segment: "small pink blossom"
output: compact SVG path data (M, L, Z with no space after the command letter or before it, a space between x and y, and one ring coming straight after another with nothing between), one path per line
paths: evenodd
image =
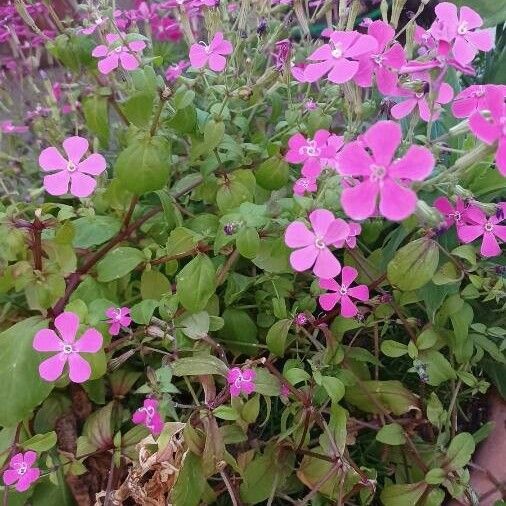
M403 157L394 161L394 156L402 140L402 130L397 123L390 121L380 121L367 130L362 140L347 144L341 152L339 172L343 175L361 179L356 186L343 189L341 200L343 209L351 219L362 220L371 216L376 212L378 199L380 214L390 220L397 221L405 219L414 212L417 200L416 193L406 186L411 181L423 181L432 171L436 162L428 148L412 145ZM330 278L335 276L318 276ZM371 154L366 149L370 150Z
M315 178L309 178L303 177L296 180L293 186L293 191L295 195L302 196L306 193L311 193L317 191L317 183Z
M55 318L54 324L59 334L48 328L40 330L34 335L33 348L40 352L58 352L57 354L43 361L39 366L39 375L48 382L54 381L62 375L64 366L68 363L69 377L72 382L79 383L87 381L91 375L91 366L79 353L96 353L101 349L103 340L102 335L94 328L87 329L76 342L76 336L80 322L78 315L72 312L64 312Z
M349 229L349 234L345 239L338 241L334 244L335 247L340 248L347 247L351 249L355 249L357 242L357 237L361 234L362 228L359 223L350 222L348 223Z
M132 422L136 424L141 424L148 428L153 435L158 435L162 432L164 425L162 418L158 410L158 401L147 397L144 401L143 406L137 409L132 416Z
M461 91L455 98L452 104L452 112L455 118L469 118L474 112L478 112L488 110L486 95L487 90L491 87L495 87L500 88L505 98L506 96L506 86L502 85L472 85Z
M472 207L467 210L466 217L466 223L457 228L458 238L465 243L469 243L480 237L483 237L480 250L480 254L485 257L492 257L501 255L501 248L499 245L498 239L502 242L506 242L506 225L499 225L506 217L497 216L497 214L487 218L486 214L480 209L476 207Z
M290 394L290 390L286 383L281 383L280 390L280 396L285 398L289 396Z
M176 42L182 39L183 34L177 21L169 16L160 17L158 16L154 16L150 23L153 36L156 40L163 41L172 42Z
M459 15L457 6L449 2L443 2L435 7L437 18L430 29L430 33L438 41L440 45L447 45L451 51L456 61L462 65L466 65L471 63L479 51L489 52L494 46L493 32L490 30L476 30L483 25L483 20L477 12L466 6L461 7Z
M185 69L189 67L190 63L186 60L180 60L179 62L168 67L165 73L165 77L167 81L172 82L176 80L181 76Z
M103 17L99 15L98 14L86 28L81 29L81 32L85 35L90 35L95 32L95 30L107 22L107 18L101 18Z
M312 233L303 222L299 221L292 222L287 228L285 234L285 242L288 247L296 249L290 256L290 263L295 271L301 272L312 268L315 275L322 278L331 278L339 274L341 267L340 262L330 251L329 246L349 236L349 228L346 222L340 218L336 219L330 210L318 209L310 213L309 220L314 231Z
M331 83L340 84L350 81L357 73L359 69L359 59L370 53L377 51L378 47L377 41L369 35L363 35L355 31L333 31L329 37L329 42L316 49L308 58L311 62L317 62L308 64L304 72L304 75L307 82L316 82L324 76L328 74L327 78Z
M300 133L295 134L289 139L288 144L289 149L285 155L285 160L294 164L303 164L301 174L307 178L316 178L328 166L337 169L337 162L336 155L343 145L345 137L334 135L327 131L322 129L317 131L312 139L306 138Z
M497 149L495 157L496 164L501 175L506 176L506 107L503 90L499 87L487 87L485 102L486 100L486 108L490 113L490 118L485 118L481 111L477 111L472 114L469 120L469 126L472 132L482 141L490 145L497 143Z
M0 131L5 134L12 134L25 133L29 131L28 127L24 125L14 125L11 120L6 120L1 122L0 123Z
M101 73L106 75L118 68L120 64L123 69L127 71L135 70L140 64L138 53L141 53L146 46L145 41L137 40L124 44L119 34L106 34L106 39L107 45L100 45L94 48L92 52L92 56L98 58L102 58L98 63L98 68Z
M303 313L299 313L295 316L294 321L294 323L299 326L303 326L307 324L308 320L307 316Z
M318 107L317 103L314 100L310 99L304 103L304 109L308 111L312 111L317 109Z
M330 311L340 302L340 315L346 318L351 318L357 315L358 310L352 299L363 301L369 300L369 290L367 285L363 285L351 286L358 275L357 270L352 267L346 266L342 268L341 285L333 279L320 279L319 284L322 289L330 290L319 297L320 306L326 311Z
M456 202L455 207L453 205L446 197L438 197L434 202L434 206L437 210L441 212L445 218L445 223L448 228L454 225L458 228L466 222L467 214L468 207L464 201L459 197Z
M285 68L285 64L290 60L291 56L292 44L289 39L282 39L284 40L277 41L275 45L275 50L274 54L275 62L275 67L277 71L281 71Z
M105 311L105 315L110 319L107 322L110 326L108 331L110 335L115 336L119 334L121 327L127 327L131 324L130 309L127 307L110 307Z
M244 369L242 372L240 368L236 367L229 370L227 376L227 380L229 384L230 389L230 393L232 397L237 397L242 393L246 395L249 395L255 391L255 385L254 381L256 374L253 369Z
M407 116L417 108L421 119L426 122L430 121L432 115L432 120L437 120L441 112L441 105L449 103L453 98L454 93L452 87L446 83L442 83L435 101L434 108L431 115L429 103L429 86L427 82L425 89L418 91L411 90L403 88L398 88L394 94L408 98L392 107L391 112L392 116L396 119L401 119Z
M33 466L37 458L36 452L32 451L28 451L25 453L17 453L10 459L9 468L3 472L3 481L6 486L9 486L15 484L16 491L21 492L28 490L32 483L38 480L40 476L40 469Z
M39 164L44 172L55 172L44 177L44 187L49 194L58 196L63 195L69 192L69 185L71 194L77 197L88 197L94 190L96 186L96 181L92 176L99 176L106 168L106 162L103 156L95 153L82 160L89 147L87 139L77 136L67 138L63 142L63 147L68 159L66 159L62 156L56 147L50 147L43 150L39 157Z
M353 79L360 87L371 87L373 84L373 76L375 76L377 85L380 92L384 94L390 94L395 88L398 81L398 75L397 71L406 63L406 57L403 47L397 42L391 44L395 36L395 30L389 25L382 21L374 21L368 27L368 34L376 40L379 48L374 52L367 55L359 61L360 65L357 73Z
M200 69L208 65L210 69L216 72L220 72L224 70L226 66L226 60L225 56L232 54L233 48L231 42L225 39L222 32L217 32L208 46L202 42L194 44L190 47L189 57L191 64L194 68Z

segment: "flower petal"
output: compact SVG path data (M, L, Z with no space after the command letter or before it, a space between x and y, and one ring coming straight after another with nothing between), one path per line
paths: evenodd
M479 225L463 225L457 228L457 233L459 238L461 242L465 243L469 243L475 240L479 237L484 234L483 226Z
M319 284L320 288L327 290L334 291L339 291L341 287L337 282L336 280L332 278L328 279L320 278L319 280Z
M466 41L464 37L457 37L454 43L452 50L454 56L456 61L462 65L466 65L472 62L478 51L477 50L474 45Z
M208 54L205 47L201 44L193 44L190 49L189 54L189 58L192 66L198 69L202 68L206 65L208 58Z
M502 137L499 141L498 149L496 153L495 160L497 167L499 171L502 176L506 177L506 137Z
M328 80L335 84L342 84L351 80L355 75L359 69L359 65L358 61L350 60L346 58L342 58L333 63L333 67L330 71L328 75Z
M496 238L494 234L490 232L484 232L483 239L480 250L481 255L485 257L492 257L497 256L501 254L501 249Z
M93 49L92 54L93 57L97 57L101 58L106 56L108 52L108 47L105 45L98 45Z
M414 110L418 103L416 99L411 98L397 104L393 106L390 112L392 116L396 119L401 119L409 115Z
M91 374L91 367L89 363L77 353L71 353L68 357L69 373L69 377L72 382L77 383L82 383L86 381L90 378Z
M342 207L347 215L351 218L357 220L363 220L375 214L377 197L379 192L379 188L377 184L369 181L365 181L354 187L345 189L342 193L341 200Z
M104 157L98 153L94 153L78 164L77 170L86 174L93 175L97 176L103 172L106 168L106 161Z
M491 51L494 47L494 38L493 31L486 29L488 30L477 30L472 32L468 32L466 35L467 40L476 47L480 50L486 52Z
M299 221L297 221L290 224L287 228L285 232L285 244L289 247L294 248L298 248L307 246L314 243L314 234L310 231L308 229L304 223Z
M94 328L90 328L85 331L79 339L75 342L74 349L78 352L82 352L93 353L97 352L101 349L103 342L103 338L101 333Z
M16 470L11 469L7 469L3 474L3 481L6 486L9 486L13 484L18 481L19 477L20 476Z
M89 147L89 143L87 139L79 136L73 136L68 138L63 141L63 147L70 161L77 165L85 154Z
M67 357L64 353L59 353L45 360L39 365L39 373L41 378L49 382L52 382L59 378L62 374L64 366L67 361Z
M119 54L119 58L121 65L122 66L124 70L130 71L134 70L138 68L140 64L138 59L131 53L126 51Z
M306 247L295 251L291 253L290 258L290 263L293 269L299 272L304 271L312 267L316 259L318 254L318 249L312 244Z
M350 228L346 222L339 218L333 221L328 228L323 238L326 245L334 244L335 243L344 240L349 236L350 232Z
M68 191L70 179L70 173L66 169L49 175L45 176L43 180L43 185L46 191L51 195L58 196L66 194Z
M341 278L343 284L347 287L349 287L357 277L358 275L358 271L354 268L350 266L345 266L344 268L343 266Z
M411 215L414 211L416 207L417 199L415 192L408 188L401 186L388 177L384 182L383 186L380 191L380 200L379 209L381 214L388 219L394 221L402 221Z
M336 305L340 299L340 297L341 297L339 293L325 293L327 294L320 295L318 300L320 305L325 311L329 311L333 309Z
M70 193L75 196L81 198L87 197L92 194L95 189L97 184L95 180L89 175L77 172L72 173L70 178L71 180Z
M225 69L226 65L226 59L224 56L214 53L213 53L209 55L208 63L210 69L216 72L221 72Z
M469 126L472 132L482 141L488 144L492 144L500 137L501 133L499 127L495 124L489 121L483 117L481 113L477 111L470 116L469 122Z
M310 222L315 233L322 237L324 237L326 233L331 224L336 220L332 212L325 209L317 209L310 213L309 218Z
M332 69L334 64L332 60L327 60L317 63L312 63L306 66L304 70L304 78L305 82L313 83L320 79Z
M37 458L37 453L33 451L28 451L24 454L23 459L25 464L30 467L34 464Z
M356 306L352 301L347 295L345 295L341 297L341 313L340 311L341 316L342 316L346 318L351 318L355 316L358 312L358 310Z
M343 175L358 176L369 176L371 173L371 166L374 162L370 155L367 152L361 142L356 141L345 145L338 156L339 160L339 167L338 171Z
M48 147L41 152L39 156L39 164L45 172L62 171L67 169L67 161L55 147Z
M80 323L79 316L75 313L68 311L66 311L57 316L54 321L56 329L57 329L60 335L65 342L73 344L75 340L76 334Z
M389 170L389 176L401 179L408 179L414 181L422 181L431 173L435 165L435 159L430 150L421 146L411 146L403 157L392 164Z
M359 285L348 289L348 294L352 297L359 300L364 301L369 300L369 290L367 286L368 285Z
M34 349L40 352L57 352L61 351L63 343L62 341L53 330L47 328L38 331L34 336L33 345Z
M314 265L313 270L314 273L317 277L327 279L332 278L338 275L341 270L341 264L328 248L322 248L319 252Z
M386 167L389 166L397 149L401 142L402 138L402 131L400 126L396 123L392 121L379 121L370 128L367 131L364 135L364 139L367 145L372 150L374 161L378 164Z

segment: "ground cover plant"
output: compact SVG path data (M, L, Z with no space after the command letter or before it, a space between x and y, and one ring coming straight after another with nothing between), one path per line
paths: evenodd
M455 498L465 504L481 504L469 482L472 454L492 429L483 406L491 388L505 396L505 348L506 136L504 8L487 1L448 2L295 0L174 0L155 2L30 2L19 0L2 5L0 98L0 458L3 505L317 505L437 506Z

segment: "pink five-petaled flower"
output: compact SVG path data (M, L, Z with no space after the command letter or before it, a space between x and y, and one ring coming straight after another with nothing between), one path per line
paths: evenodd
M449 2L443 2L436 6L435 10L437 18L430 29L430 33L441 44L451 45L453 56L458 63L462 65L466 65L472 62L479 50L484 51L489 51L494 47L493 34L492 30L474 30L482 26L483 20L477 12L466 6L461 7L459 16L457 6Z
M341 84L350 81L356 74L359 68L359 64L358 59L369 53L377 51L378 45L377 40L369 35L363 35L355 31L348 32L342 31L333 31L329 37L329 42L315 50L308 58L310 61L317 62L308 64L304 71L304 77L307 82L315 82L327 74L328 80L336 84Z
M105 159L102 155L95 153L83 160L82 159L88 149L89 145L88 141L84 138L77 136L67 138L63 142L63 147L68 159L64 158L56 147L49 147L43 150L39 157L39 164L44 172L53 172L55 174L45 175L43 185L47 192L57 196L66 194L69 190L70 185L70 193L77 197L88 197L94 190L96 186L96 181L92 176L98 176L106 169L106 163Z
M216 72L220 72L224 70L226 65L226 60L225 56L230 55L233 51L233 47L230 41L224 39L223 32L217 32L213 38L209 45L207 45L203 42L196 43L191 46L189 54L189 58L192 66L195 68L200 69L208 65L210 69Z
M289 149L285 155L285 160L294 164L303 164L301 172L307 178L316 178L328 166L337 169L337 164L336 155L343 145L344 141L344 137L331 134L329 131L321 129L316 132L313 138L306 138L300 133L295 134L289 139L288 143Z
M315 178L307 177L309 178L303 177L296 180L293 186L293 191L295 195L301 196L306 193L311 193L317 191L317 183Z
M319 297L320 306L326 311L330 311L335 307L337 303L340 303L340 315L346 318L351 318L358 314L358 310L355 304L351 299L356 299L361 301L365 301L369 299L369 290L367 285L358 285L351 288L351 285L358 275L357 270L352 267L346 266L342 268L341 285L335 279L320 279L319 284L322 289L330 290Z
M345 239L335 242L334 246L338 248L342 248L346 245L348 248L353 249L356 247L357 241L357 237L361 234L362 228L359 223L348 222L349 230L349 235Z
M246 395L248 395L255 391L255 385L254 381L256 374L253 369L244 369L244 371L237 367L228 370L227 379L229 385L231 397L236 397L243 393Z
M466 223L460 226L457 230L458 236L461 241L465 243L469 243L475 240L479 237L483 236L480 252L483 257L493 257L501 254L501 248L497 240L498 237L502 242L506 241L506 225L499 225L504 220L504 216L493 215L488 218L482 210L476 207L472 207L467 210L466 217Z
M488 87L486 94L486 100L487 108L490 112L490 118L486 119L480 112L476 112L470 117L469 122L470 129L479 139L488 144L491 145L497 142L498 146L495 158L496 164L501 175L506 176L506 106L502 89L498 87Z
M158 435L162 432L164 424L160 414L158 411L158 401L147 397L144 401L143 406L137 409L132 416L132 422L136 424L141 424L148 428L153 435Z
M431 152L426 148L419 146L411 146L403 157L393 161L395 153L402 140L402 130L397 123L390 121L380 121L367 130L362 137L362 141L357 141L347 144L341 152L339 172L345 176L351 176L362 179L356 186L345 188L342 193L341 202L345 212L351 219L362 220L371 216L375 213L379 195L379 210L380 214L390 220L399 221L404 219L411 215L415 209L417 200L415 192L405 186L408 181L422 181L433 171L435 160ZM335 276L319 276L328 278ZM366 149L370 150L371 154Z
M487 90L492 87L498 87L506 98L506 86L502 85L472 85L461 91L455 98L452 104L452 112L455 118L469 118L474 112L488 110L487 99Z
M455 207L453 205L446 197L438 197L434 202L434 206L437 210L441 212L445 218L446 227L450 227L453 225L459 227L465 223L466 221L468 207L464 201L459 197L456 202Z
M390 94L395 88L398 81L398 77L397 70L401 68L406 62L406 56L403 48L399 43L395 43L388 47L389 43L395 38L395 30L386 23L378 20L371 23L368 27L368 34L376 39L378 46L378 50L361 59L359 69L353 80L361 87L371 87L373 83L373 76L376 75L376 81L379 91L384 94Z
M391 110L392 116L396 119L402 119L412 112L416 108L418 108L419 115L422 120L427 122L431 119L436 120L439 118L441 110L440 106L449 103L452 99L454 95L453 89L448 83L442 83L439 89L433 108L432 115L428 100L429 90L429 86L427 82L425 89L418 91L411 90L403 88L398 88L393 94L407 98L407 99L393 106Z
M130 309L127 307L110 307L105 311L105 315L110 319L106 322L110 325L108 331L111 336L115 336L119 334L121 327L128 327L132 320L130 316Z
M124 44L119 34L107 34L106 39L107 45L100 45L94 48L92 52L92 56L98 58L102 58L98 63L98 68L101 73L106 75L116 69L120 64L123 69L129 71L134 70L139 67L140 63L139 59L136 53L142 52L146 45L144 41L136 40Z
M58 352L57 354L43 361L39 366L39 374L46 381L54 381L62 375L64 366L68 362L69 377L72 382L79 383L87 381L91 375L91 366L79 353L96 353L101 349L103 340L102 335L94 328L87 329L77 341L76 336L80 322L78 315L72 312L64 312L55 318L54 324L59 334L48 328L40 330L34 335L33 348L40 352Z
M15 489L19 492L23 492L29 489L30 485L38 479L40 475L40 469L32 466L36 462L37 455L35 451L28 451L25 453L16 453L11 459L9 463L9 469L5 470L3 474L3 481L6 486L9 486L15 484Z
M314 231L310 231L302 221L295 221L288 226L285 233L285 242L288 247L297 249L290 256L290 263L295 271L302 272L312 267L315 275L322 278L332 278L340 273L341 265L337 258L331 253L329 246L348 237L349 233L349 228L346 222L340 218L336 219L330 210L318 209L310 213L309 220Z

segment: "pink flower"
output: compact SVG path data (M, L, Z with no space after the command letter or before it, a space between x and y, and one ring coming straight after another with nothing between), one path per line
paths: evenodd
M380 121L374 125L364 134L361 142L352 142L345 146L341 152L339 173L361 179L355 187L345 188L342 193L341 202L344 210L351 219L362 220L373 215L377 208L377 201L379 197L379 213L388 219L396 221L403 220L412 214L415 209L417 200L415 192L405 186L410 181L422 181L433 171L435 160L431 152L426 148L419 146L411 146L401 159L393 160L396 151L402 140L402 131L399 125L391 121ZM335 276L319 276L328 278ZM371 155L366 148L370 149Z
M103 156L99 154L93 154L81 161L88 149L89 145L88 141L84 138L77 136L67 138L63 142L63 147L68 159L66 159L62 156L56 147L50 147L43 150L39 157L39 164L44 172L55 172L44 177L44 187L49 194L59 196L69 192L69 184L71 194L77 197L88 197L94 190L96 186L96 181L92 176L97 176L105 170L106 166L106 162Z
M476 207L472 207L467 210L466 217L466 223L457 228L457 232L459 239L465 243L469 243L483 236L483 238L480 250L480 254L485 257L493 257L501 254L501 249L497 240L498 237L502 242L506 241L506 225L499 225L506 217L494 215L488 218L482 210Z
M317 191L317 184L315 178L300 178L296 180L293 186L293 191L295 195L303 196L305 193L309 193Z
M307 316L303 313L299 313L295 316L294 321L294 323L299 326L303 326L307 324L308 320Z
M96 353L101 349L103 340L102 335L94 328L87 329L77 341L75 340L80 321L78 315L72 312L64 312L55 318L54 324L59 334L48 328L39 331L34 335L33 348L40 352L58 352L57 354L43 361L39 366L39 374L46 381L54 381L62 375L64 366L68 362L69 377L72 382L79 383L87 381L91 374L91 368L88 362L80 356L80 353Z
M189 57L191 64L194 68L200 69L208 65L210 69L216 72L220 72L224 70L226 65L226 60L225 56L230 55L233 51L233 47L230 41L224 39L223 32L217 32L214 36L209 46L202 42L194 44L190 47Z
M25 453L16 453L11 459L9 463L9 469L5 470L3 474L3 482L7 487L16 483L15 489L19 492L25 492L33 482L37 481L40 475L40 469L33 466L37 458L36 452L32 451L28 451Z
M132 422L136 424L141 424L148 428L153 435L158 435L162 432L164 425L160 414L158 411L158 401L147 397L144 401L143 406L137 409L132 416Z
M163 41L177 42L182 39L183 34L177 21L169 16L160 17L155 15L151 21L151 27L153 35L156 40Z
M445 218L446 227L450 227L454 224L458 228L466 222L468 206L466 204L461 198L457 198L455 208L452 204L446 197L438 197L434 202L434 207L442 213Z
M443 2L436 6L435 10L437 18L430 29L432 36L441 44L451 45L451 50L456 61L462 65L466 65L472 62L479 50L484 51L489 51L494 47L493 34L492 30L475 30L483 25L483 20L477 12L467 6L463 6L460 10L459 16L457 6L449 2Z
M167 81L172 82L178 79L182 74L184 70L190 66L190 63L186 60L180 60L179 62L168 67L165 73L165 77Z
M398 43L394 43L389 47L395 36L395 30L386 23L382 21L375 21L368 26L368 34L376 39L378 46L378 51L368 55L360 60L360 66L358 71L353 80L361 87L371 87L373 84L373 76L376 75L376 81L379 91L384 94L390 94L395 88L398 81L398 77L397 70L401 68L406 62L406 57L403 47Z
M392 107L391 112L392 116L396 119L401 119L407 116L417 107L421 120L428 122L431 118L431 112L428 101L429 87L427 82L425 89L418 91L410 90L403 88L397 88L396 95L403 96L408 98ZM439 118L441 111L441 105L449 103L452 99L454 94L453 89L448 83L442 83L435 101L434 108L432 112L432 119L435 120Z
M336 84L341 84L350 81L357 74L359 67L358 59L371 52L377 51L378 47L378 41L369 35L363 35L355 31L348 32L342 31L333 31L330 35L329 42L325 44L312 53L308 59L316 63L312 63L308 64L304 72L305 79L309 82L315 82L328 73L327 79Z
M11 120L8 120L0 122L0 131L5 134L25 133L28 132L29 128L27 126L23 125L14 125Z
M504 101L504 94L501 88L496 86L487 88L486 97L486 107L490 112L490 118L486 119L479 111L474 112L469 120L469 125L472 132L482 141L490 145L497 143L498 148L495 156L495 160L499 171L502 175L506 177L506 105Z
M229 384L230 389L230 393L232 397L236 397L243 393L246 395L248 395L255 391L255 385L254 381L256 374L253 369L246 369L242 372L240 368L236 367L229 370L227 376L227 380Z
M113 307L109 307L105 312L106 316L110 319L107 322L110 326L108 331L110 335L115 336L119 334L121 327L128 327L132 320L130 316L130 309L127 307L121 307L117 308Z
M90 25L85 28L81 29L81 32L86 35L90 35L99 27L103 24L107 22L107 18L102 18L99 14L92 22Z
M345 239L335 242L334 246L338 248L342 248L346 246L351 249L355 248L357 243L357 238L361 233L362 229L361 225L357 223L350 222L348 223L349 229L349 235Z
M326 311L330 311L335 307L337 303L340 303L340 315L346 318L351 318L358 314L358 310L355 304L351 299L355 299L366 302L369 298L369 290L367 285L359 285L351 288L351 285L358 275L357 270L352 267L346 266L342 269L341 281L342 285L333 279L319 279L320 288L331 291L320 296L319 299L320 306Z
M277 71L281 71L284 69L286 62L290 60L292 47L292 42L288 39L282 39L284 40L277 41L275 45L275 50L274 54L275 62L275 67Z
M307 139L300 133L295 134L289 139L288 143L289 149L285 155L284 159L290 163L298 164L303 163L302 175L308 178L315 178L319 176L323 169L329 166L336 169L337 165L336 155L341 148L344 142L344 137L333 135L326 130L317 130L313 139L309 138Z
M134 70L139 67L140 63L139 58L136 53L140 53L146 46L145 42L138 40L129 42L124 45L119 35L110 33L106 35L106 39L107 45L100 45L94 48L92 52L92 56L98 58L102 58L98 63L98 68L101 73L106 75L118 68L120 63L123 69L129 71Z
M486 110L488 109L486 94L487 90L491 87L498 87L506 98L506 86L502 85L472 85L458 93L452 105L452 112L455 118L469 118L474 112Z
M285 233L285 242L288 247L297 249L290 256L290 263L294 270L300 272L312 268L315 275L322 278L331 278L339 274L341 267L340 263L331 252L328 246L346 238L349 234L349 227L344 220L335 218L331 211L323 209L317 209L310 213L309 220L314 231L310 231L302 221L295 221L288 226Z

